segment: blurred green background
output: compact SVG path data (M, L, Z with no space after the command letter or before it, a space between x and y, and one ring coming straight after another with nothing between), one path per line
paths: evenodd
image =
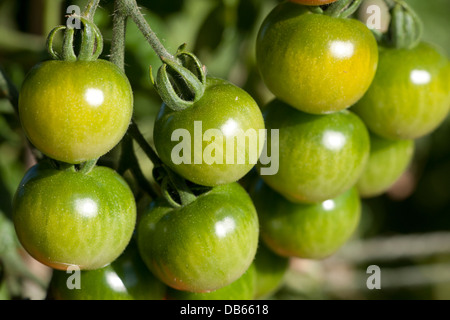
M283 286L272 298L279 299L450 299L450 148L448 142L450 135L450 120L448 120L434 133L417 141L415 158L409 170L389 192L379 197L364 201L363 218L356 236L336 255L323 261L293 260ZM227 79L247 90L261 106L273 98L262 82L255 66L254 48L257 30L263 19L278 1L272 0L138 0L147 20L169 51L174 53L179 45L186 43L208 68L210 74ZM9 219L11 212L11 199L25 171L32 164L19 123L7 99L0 99L0 298L40 298L49 273L17 253L17 243ZM0 66L19 89L28 70L37 63L48 58L45 47L46 36L53 27L64 22L67 7L74 4L84 8L86 0L0 0ZM135 118L146 137L151 141L153 122L161 101L150 84L149 65L156 71L160 64L158 59L135 26L130 21L127 29L126 70L134 90L135 100ZM450 54L450 0L408 0L409 4L415 9L424 22L424 40L434 43ZM112 21L113 1L103 1L94 18L104 35L105 47L102 58L108 58ZM381 268L381 290L370 290L366 288L367 267L373 264ZM151 163L140 157L145 174L150 177ZM27 260L29 269L23 271L17 257ZM114 161L114 151L101 161Z

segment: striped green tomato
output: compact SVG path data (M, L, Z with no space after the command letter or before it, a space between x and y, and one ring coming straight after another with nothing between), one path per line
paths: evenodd
M196 292L202 292L213 291L230 284L242 276L251 264L255 256L258 244L259 224L255 208L246 190L237 183L218 186L199 196L192 202L177 208L172 207L163 199L154 201L139 220L137 231L138 244L142 258L152 272L161 280L169 286L178 290Z
M32 167L26 174L20 184L13 201L13 220L18 237L25 250L34 258L44 264L55 269L65 270L69 266L77 266L82 270L89 270L101 268L112 262L124 251L132 236L136 221L136 203L132 192L123 178L110 168L102 167L95 167L88 174L69 170L64 171L53 168L49 163L43 162Z

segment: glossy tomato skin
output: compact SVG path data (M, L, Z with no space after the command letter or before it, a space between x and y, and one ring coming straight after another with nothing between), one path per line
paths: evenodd
M130 240L136 223L136 206L133 194L124 179L109 167L96 167L86 175L80 172L55 170L50 164L44 162L36 165L29 170L21 182L13 200L13 220L18 238L25 249L37 260L46 265L55 269L66 270L69 265L76 265L82 270L89 270L101 268L112 262L123 252Z
M170 300L250 300L254 299L256 282L255 264L251 264L250 266L241 277L234 281L230 284L217 290L209 292L197 293L186 291L181 291L170 288L168 290L167 299Z
M141 259L136 245L132 241L123 254L109 265L101 269L80 272L79 285L80 289L68 289L67 282L74 284L75 280L70 281L69 277L73 274L58 270L54 270L49 287L48 294L49 299L54 300L161 300L165 298L166 290L166 286L161 282L150 272Z
M353 234L359 223L361 211L361 202L357 190L353 188L333 199L314 204L299 204L290 202L260 181L251 193L253 199L259 215L261 227L261 237L266 245L278 255L286 257L294 257L308 259L323 259L335 253Z
M126 76L118 67L106 60L96 60L87 62L47 61L37 65L30 72L25 79L19 95L19 114L24 131L33 145L50 158L69 163L76 164L102 156L116 146L123 137L131 120L133 109L133 98L131 86Z
M283 284L284 279L289 266L289 259L278 255L266 246L263 241L260 241L254 262L256 274L256 283L255 298L260 299L266 299L273 295Z
M388 48L380 48L380 59L378 69L374 81L365 95L352 109L361 117L371 131L385 138L406 140L419 138L432 132L442 123L448 114L450 103L450 62L446 56L429 44L423 42L411 50Z
M278 156L279 168L277 173L273 175L260 175L267 184L291 201L303 203L314 203L333 198L346 191L356 183L363 171L368 159L370 150L370 143L369 134L363 122L353 113L348 110L344 110L328 115L313 115L297 110L282 102L275 99L266 106L264 113L267 130L279 129L279 135ZM268 135L267 142L269 151L272 147L273 135ZM259 162L258 167L261 173L264 166Z
M263 80L270 91L279 99L304 112L315 114L321 114L334 112L348 108L361 98L368 88L374 77L378 61L378 52L376 40L369 29L362 23L354 19L348 19L336 18L320 14L312 14L307 7L288 2L282 2L267 17L261 27L257 38L256 51L257 64Z
M141 255L149 269L161 280L169 286L178 290L196 292L214 291L231 283L240 277L249 267L253 260L257 250L259 230L258 218L253 204L247 192L237 183L233 183L216 187L200 196L193 202L180 208L175 209L171 207L163 200L158 200L152 203L148 211L141 217L138 225L137 234L138 243Z
M371 149L369 159L363 173L356 184L358 190L361 197L366 198L374 197L380 195L388 190L401 176L407 169L413 158L415 147L414 140L392 140L383 138L371 133Z
M335 2L338 0L289 0L289 1L300 4L305 5L313 6L317 6L329 4L333 2Z
M181 111L173 111L165 105L162 106L156 121L154 129L154 141L156 149L163 162L184 178L200 185L211 186L221 185L237 181L252 169L256 163L264 145L265 133L264 121L259 107L250 95L240 88L224 80L213 78L208 78L205 92L202 98L191 107ZM236 139L236 148L233 153L227 151L226 139L233 136L238 132L255 134L256 139L247 144L243 134L239 135L241 142ZM214 130L217 134L217 149L213 150L214 144L209 140L214 138L203 136L209 132L215 135ZM180 163L173 162L173 152L178 156L187 154L187 160ZM189 134L189 141L184 137L171 137L180 130ZM175 151L180 143L188 146L191 150ZM238 157L244 156L242 161ZM213 157L217 155L217 160Z

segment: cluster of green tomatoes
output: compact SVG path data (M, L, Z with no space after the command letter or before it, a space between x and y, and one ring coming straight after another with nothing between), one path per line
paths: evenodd
M447 58L431 45L421 42L410 48L382 47L365 24L355 19L313 10L335 1L292 0L279 3L265 19L256 40L256 59L262 79L275 98L261 109L248 93L227 81L207 76L201 67L189 74L199 86L186 88L189 102L170 94L171 87L162 88L171 99L163 103L155 123L153 137L156 150L167 175L157 180L163 193L141 212L137 212L134 194L126 182L114 169L91 164L117 146L126 133L134 111L132 89L124 72L110 62L99 59L52 60L37 65L28 75L20 92L19 107L20 118L28 140L46 156L26 173L15 196L13 218L18 237L24 247L35 259L54 269L48 296L57 299L249 299L267 297L281 285L290 258L323 259L335 253L354 233L360 218L362 197L373 197L386 192L406 170L413 156L414 140L435 130L448 114L450 103L450 64ZM277 150L277 173L263 174L266 163L252 163L250 153L256 149L247 138L232 135L243 132L266 130L253 141L260 156L265 145L267 150ZM176 149L181 140L173 134L181 129L196 137L197 124L201 122L200 143L191 140L184 149ZM67 287L68 266L76 266L81 270L81 290ZM234 148L219 148L228 135L236 138ZM160 72L161 77L177 71L177 66L169 63ZM191 56L182 51L176 56L180 61ZM247 175L255 178L246 184L240 183ZM196 161L210 155L214 162ZM174 149L178 157L187 161L174 161ZM240 152L246 161L238 162ZM234 152L231 163L228 152ZM274 140L273 129L279 133Z

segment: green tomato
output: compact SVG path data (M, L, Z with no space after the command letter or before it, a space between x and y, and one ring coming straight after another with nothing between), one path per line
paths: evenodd
M267 130L279 129L279 139L278 143L279 155L279 168L277 174L267 175L261 175L265 182L288 199L294 202L313 203L324 201L335 197L349 189L356 183L363 171L368 160L370 149L370 143L369 134L363 122L352 112L345 110L327 115L316 115L308 114L293 108L279 100L272 100L264 111ZM268 150L272 150L272 143L277 144L273 139L272 135L268 135L267 140ZM265 166L259 162L258 167L260 171Z
M266 246L263 241L260 241L257 253L254 262L256 273L256 289L255 298L260 299L266 299L275 293L282 285L289 266L289 258L279 256Z
M140 219L137 231L138 243L141 255L149 269L160 279L169 286L180 291L203 292L216 290L225 286L238 279L249 267L253 260L257 250L259 231L258 217L252 201L246 191L237 183L233 183L216 187L209 191L200 195L192 203L176 208L171 207L166 201L161 199L154 201Z
M23 246L32 257L44 264L55 269L66 270L68 266L74 265L83 270L89 270L101 268L112 262L121 254L128 244L132 236L136 222L136 206L134 196L124 179L109 167L96 167L86 174L69 170L63 171L55 169L49 164L45 162L41 162L30 169L21 182L13 200L13 220L18 238Z
M166 290L166 286L161 282L150 272L141 259L137 247L132 241L123 254L109 265L100 269L80 272L79 279L75 279L75 274L58 270L54 270L49 287L48 293L49 299L60 300L161 300L165 298ZM72 286L79 285L78 289ZM71 288L67 287L70 283Z
M119 143L126 132L133 113L133 98L131 86L125 74L113 64L105 60L98 60L87 62L47 61L35 66L27 76L20 91L19 102L19 114L23 128L27 136L34 146L49 157L64 162L76 164L103 156Z
M184 178L198 184L208 186L216 186L238 181L254 167L262 151L265 139L264 122L260 109L251 96L240 88L220 79L208 78L205 92L202 98L192 106L182 111L174 111L163 104L155 123L154 132L154 141L157 152L164 163Z
M256 280L255 268L254 264L251 264L247 271L239 278L230 284L217 290L209 292L197 293L186 291L180 291L169 287L167 296L168 300L250 300L254 299Z
M259 216L261 237L266 245L277 254L284 257L294 257L308 259L323 259L335 253L353 234L359 222L361 213L361 200L355 187L335 198L316 204L299 204L290 202L260 181L251 192Z
M262 24L257 38L256 49L257 65L263 80L270 91L279 99L302 111L315 114L331 113L348 108L361 98L369 87L374 77L378 61L378 53L376 40L370 30L361 22L355 19L337 18L322 14L313 14L307 7L289 2L283 2L274 8Z
M377 196L387 191L401 176L406 170L411 161L414 154L414 140L391 140L380 137L371 133L371 149L368 162L364 171L357 183L357 187L361 197L367 198Z
M444 121L448 113L450 104L450 63L447 57L431 45L425 43L421 43L413 49L380 48L380 59L378 69L374 81L365 95L352 109L360 116L370 130L380 136L390 139L402 139L406 140L419 138L432 132Z

